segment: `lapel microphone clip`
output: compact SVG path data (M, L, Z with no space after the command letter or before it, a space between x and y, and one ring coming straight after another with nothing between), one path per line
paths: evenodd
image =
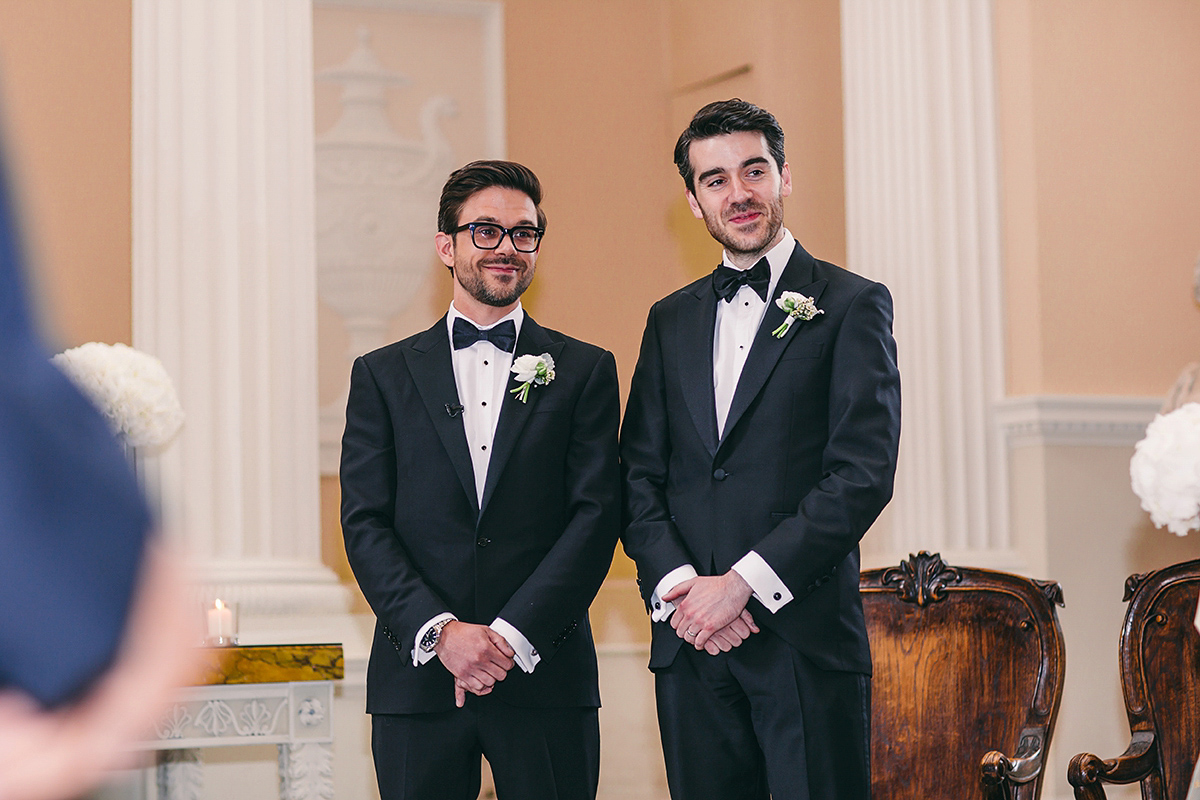
M452 418L456 417L464 411L464 405L457 403L446 403L445 406L446 413Z

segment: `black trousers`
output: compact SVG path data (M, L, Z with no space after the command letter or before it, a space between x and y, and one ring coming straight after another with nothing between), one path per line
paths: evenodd
M867 674L819 670L806 657L765 629L729 652L711 656L685 644L671 666L656 671L656 692L659 721L671 798L682 800L870 800L870 683Z
M372 750L381 800L477 800L481 782L481 755L486 757L492 770L498 800L595 800L599 773L599 718L595 708L530 709L511 706L493 698L468 695L464 708L441 713L396 715L372 714Z

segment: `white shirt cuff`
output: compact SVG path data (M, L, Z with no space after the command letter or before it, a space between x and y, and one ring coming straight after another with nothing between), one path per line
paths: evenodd
M656 586L651 598L651 618L653 622L660 622L668 619L675 609L674 603L661 600L663 595L668 593L679 584L687 580L697 577L698 573L691 564L686 564L676 568L665 575Z
M752 589L754 597L773 614L793 599L793 594L769 565L759 554L751 550L731 568L740 575Z
M541 658L537 651L523 634L509 623L498 616L488 627L503 636L515 653L514 659L519 667L526 673L532 673Z
M414 666L419 666L427 662L435 657L436 653L432 651L428 652L421 650L420 643L425 634L433 625L444 620L451 619L457 619L453 614L446 612L433 617L423 626L418 631L414 642L413 655L413 662Z

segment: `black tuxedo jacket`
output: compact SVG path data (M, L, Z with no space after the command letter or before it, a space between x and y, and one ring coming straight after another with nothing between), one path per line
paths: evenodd
M798 243L771 299L733 395L723 438L718 438L713 385L713 344L717 301L709 275L661 300L651 309L629 395L621 438L622 469L626 488L624 548L637 564L642 594L647 601L664 574L683 564L692 564L701 575L722 574L751 549L761 555L793 593L794 599L773 615L754 599L749 602L753 617L823 668L870 673L871 664L860 598L858 542L891 497L899 436L900 396L890 295L884 286L812 257ZM824 313L807 322L796 321L782 339L770 335L786 318L774 301L786 290L811 296ZM682 642L666 622L653 624L651 669L671 664Z
M342 522L349 563L378 620L368 670L367 710L371 713L418 713L453 709L453 678L437 659L414 667L411 652L418 629L432 617L449 611L465 622L489 624L499 615L526 636L542 659L530 675L515 666L495 688L493 696L514 705L544 707L598 707L597 667L587 610L608 570L619 531L619 470L617 465L618 387L612 353L544 328L526 314L514 355L550 353L557 375L548 385L532 387L526 404L506 393L495 433L481 508L461 414L451 416L446 405L458 403L445 318L424 332L361 357L353 365L341 462Z

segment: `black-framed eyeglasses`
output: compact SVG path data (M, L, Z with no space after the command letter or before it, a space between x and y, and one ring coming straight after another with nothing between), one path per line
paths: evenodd
M460 226L452 232L456 234L469 229L475 246L483 250L493 250L498 248L503 238L508 235L515 251L526 253L537 252L545 228L521 225L508 228L489 222L472 222Z

